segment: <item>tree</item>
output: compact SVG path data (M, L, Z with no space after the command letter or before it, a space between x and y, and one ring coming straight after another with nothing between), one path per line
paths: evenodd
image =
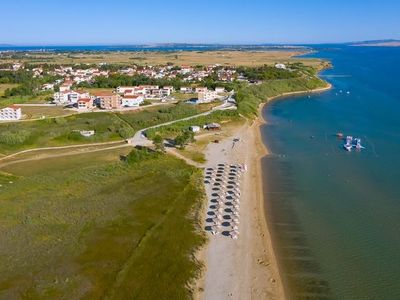
M194 132L186 130L181 134L176 137L174 141L175 145L182 149L184 149L186 145L192 142L194 142Z
M153 139L153 143L155 147L156 151L163 152L165 152L164 140L163 139L158 133Z

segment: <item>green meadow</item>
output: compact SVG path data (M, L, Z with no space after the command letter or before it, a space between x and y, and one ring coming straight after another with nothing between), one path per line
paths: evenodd
M0 124L0 154L4 155L23 150L28 149L44 147L50 147L80 144L105 142L122 140L133 136L136 131L142 128L197 114L204 111L208 108L204 106L196 106L188 104L180 103L175 105L170 105L162 107L154 107L135 112L117 113L106 112L86 113L69 116L43 119L35 121L7 123ZM88 137L81 136L79 130L95 130L95 135Z
M185 299L191 297L191 284L198 274L201 266L194 258L194 252L204 243L205 238L199 227L199 214L203 201L203 195L200 171L173 157L161 155L130 164L120 161L119 155L126 155L127 150L102 151L92 156L81 155L60 159L47 159L45 163L38 161L17 164L0 172L0 241L0 299Z

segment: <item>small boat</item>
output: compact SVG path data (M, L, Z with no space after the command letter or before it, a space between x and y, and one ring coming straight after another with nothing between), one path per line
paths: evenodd
M347 136L346 139L344 146L343 144L344 149L350 152L352 150L353 146L353 137L351 136Z
M358 150L365 149L365 147L361 145L361 140L360 138L356 138L354 139L355 143L355 148Z
M353 147L352 145L344 144L343 146L345 150L347 150L348 152L352 152L351 151Z
M344 134L342 132L338 132L337 134L336 132L336 136L339 138L343 138Z

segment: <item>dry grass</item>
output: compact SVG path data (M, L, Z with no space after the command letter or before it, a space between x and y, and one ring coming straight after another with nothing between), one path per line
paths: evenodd
M52 53L38 54L31 54L28 58L20 60L22 61L33 63L65 64L88 63L100 63L104 62L112 64L126 64L153 65L171 63L178 65L207 65L212 64L253 66L267 64L272 64L277 62L298 61L302 61L309 65L316 65L320 64L320 60L314 59L306 59L294 58L292 57L306 52L296 51L291 51L275 50L273 51L191 51L169 52L118 52L96 53L78 53L56 54ZM1 61L5 63L12 61L6 59Z
M52 117L62 116L69 115L75 113L72 111L63 109L63 107L57 106L22 106L21 109L24 116L24 119L31 119L42 118L43 116L47 118Z

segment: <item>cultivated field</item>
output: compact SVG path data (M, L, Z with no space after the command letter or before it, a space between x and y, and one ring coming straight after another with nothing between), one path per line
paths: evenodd
M190 294L186 284L195 278L200 266L193 258L193 253L204 241L204 236L198 232L198 216L192 212L198 212L202 202L201 173L183 162L168 156L147 160L131 166L119 161L119 155L127 153L127 149L101 152L92 155L83 155L23 163L1 170L12 174L0 173L1 192L0 209L0 258L0 299L187 299Z
M154 65L172 63L176 65L207 65L214 64L244 66L252 66L268 64L273 64L277 62L301 61L308 65L319 65L322 61L315 59L292 58L294 56L306 53L300 51L272 50L270 51L203 51L155 52L107 52L64 53L60 54L48 53L34 53L20 59L18 61L41 64L45 63L54 64L98 63L121 64L125 64ZM0 62L4 63L15 61L11 59L1 59Z

